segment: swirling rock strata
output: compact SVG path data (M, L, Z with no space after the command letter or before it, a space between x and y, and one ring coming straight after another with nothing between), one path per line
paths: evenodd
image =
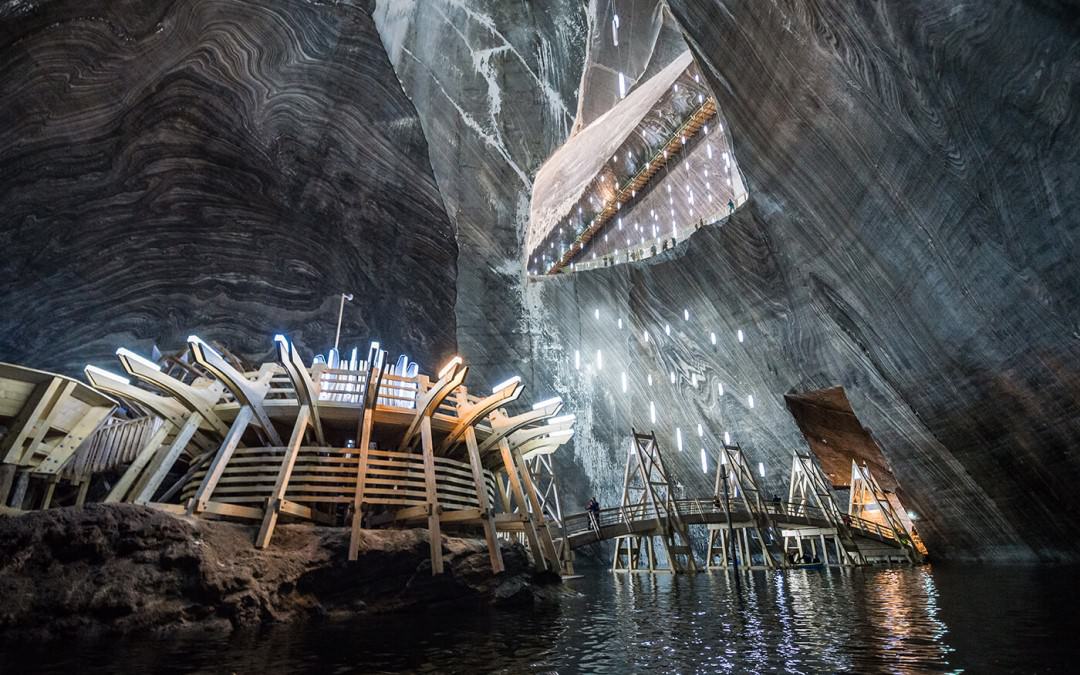
M431 172L426 144L414 109L402 92L371 19L369 3L250 2L245 0L154 1L150 2L22 2L0 6L0 275L0 359L71 373L89 361L105 361L117 346L177 348L190 332L221 341L240 354L255 357L268 353L273 333L288 332L303 348L324 351L332 344L340 291L355 293L341 332L345 346L374 337L432 366L455 350L456 242Z

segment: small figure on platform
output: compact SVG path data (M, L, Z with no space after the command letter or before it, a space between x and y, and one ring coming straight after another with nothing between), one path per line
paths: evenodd
M595 531L599 534L599 514L600 508L598 500L594 497L591 497L588 501L585 508L589 516L590 522L593 529Z
M733 200L729 199L728 203L729 213L733 213L735 209L735 205Z
M772 502L774 509L777 513L783 513L783 509L781 497L777 494L773 493Z

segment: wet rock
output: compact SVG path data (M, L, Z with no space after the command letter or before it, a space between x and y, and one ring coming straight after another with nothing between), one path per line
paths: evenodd
M453 604L528 606L553 599L559 578L533 575L522 547L508 544L503 549L507 572L492 575L484 542L444 536L445 575L431 576L426 530L363 530L358 562L347 562L348 531L343 528L325 528L306 525L279 525L272 546L263 552L251 546L255 528L226 522L177 517L149 508L126 505L90 505L83 509L56 509L0 520L0 635L5 639L56 637L68 634L127 633L185 628L218 630L318 618L338 618L392 611L408 611Z

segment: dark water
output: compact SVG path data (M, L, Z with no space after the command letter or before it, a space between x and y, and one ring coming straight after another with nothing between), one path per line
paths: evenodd
M919 568L762 572L744 575L738 591L728 573L706 573L693 576L614 575L604 570L588 571L585 578L566 583L568 591L559 608L535 612L477 611L386 617L344 624L313 624L217 638L133 640L8 647L0 655L1 672L300 672L611 672L1077 672L1075 660L1080 655L1078 570L1067 568L926 567Z

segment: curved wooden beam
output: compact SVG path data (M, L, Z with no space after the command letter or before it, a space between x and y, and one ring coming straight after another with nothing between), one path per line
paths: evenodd
M530 425L555 416L561 410L563 403L558 399L554 399L528 412L511 417L504 415L494 414L491 418L492 433L480 444L479 449L481 454L495 446L502 440L511 434Z
M212 374L230 390L240 404L251 409L255 420L264 431L272 446L279 447L283 445L282 440L269 418L262 404L268 391L273 368L268 369L255 381L250 380L231 365L217 352L196 335L188 336L188 344L194 359L201 366Z
M459 421L439 446L439 453L444 454L455 445L463 442L466 430L499 408L508 403L517 400L524 388L519 379L509 381L510 383L472 406L465 409L458 408L460 417Z
M212 408L220 400L223 384L215 383L205 388L196 388L162 372L158 365L124 348L119 348L116 353L124 370L131 376L149 384L169 394L188 410L199 414L210 426L212 430L223 436L228 433L229 427Z
M278 363L284 368L296 393L300 407L306 406L310 413L310 419L318 444L326 446L326 443L318 407L319 392L311 378L308 370L299 357L295 349L285 336L278 335L274 337L277 350Z
M415 414L399 446L399 450L404 451L413 446L420 432L422 420L426 417L430 417L449 394L462 384L468 372L468 366L462 366L458 361L450 368L444 370L440 380L432 385L417 403Z

